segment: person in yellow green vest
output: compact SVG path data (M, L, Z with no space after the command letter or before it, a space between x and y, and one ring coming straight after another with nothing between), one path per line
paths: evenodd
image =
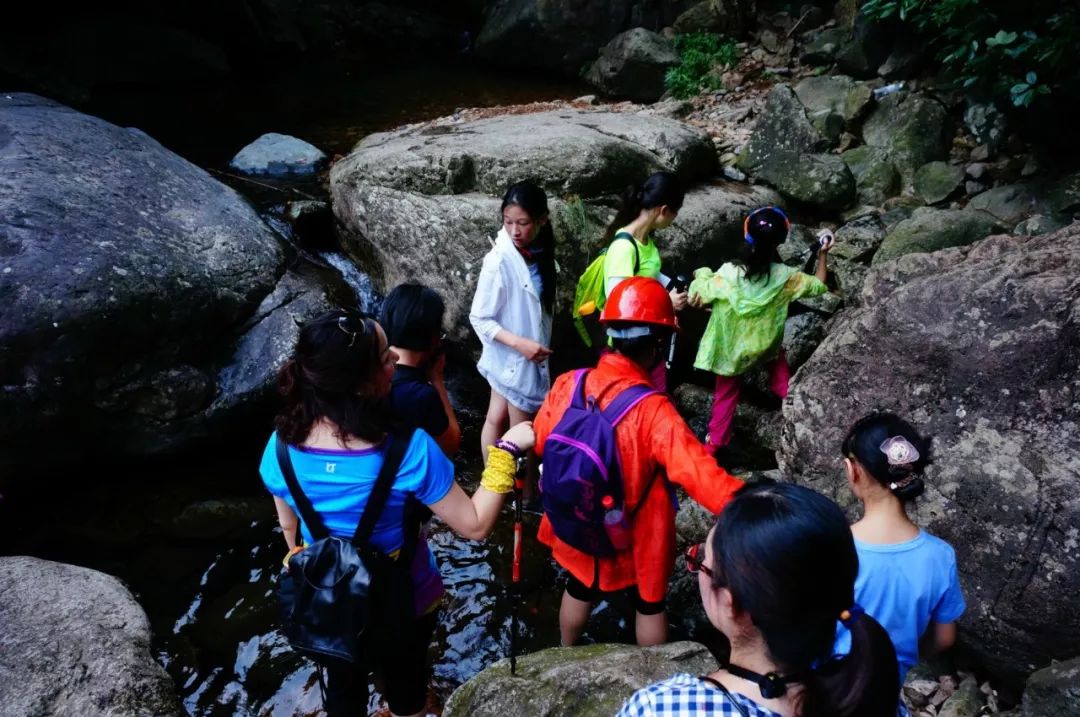
M781 346L789 303L804 296L811 297L826 293L827 254L832 245L832 235L823 235L819 243L815 275L810 275L776 261L778 246L787 240L791 222L780 208L771 206L753 210L744 222L744 244L739 258L722 266L715 272L708 268L696 269L689 291L689 304L698 307L710 307L711 314L694 363L694 367L717 374L706 443L714 453L729 443L741 385L740 376L754 366L764 362L769 372L769 388L782 399L787 395L790 370Z
M672 172L660 171L649 176L642 185L628 187L622 198L620 209L605 232L604 243L609 246L604 259L604 294L609 297L617 285L626 278L641 276L655 279L668 289L675 311L681 311L687 305L687 293L670 287L670 279L661 272L661 260L659 250L653 235L654 230L666 228L673 223L684 201L685 190L681 181ZM657 390L666 391L667 376L666 365L662 360L650 373L650 381Z

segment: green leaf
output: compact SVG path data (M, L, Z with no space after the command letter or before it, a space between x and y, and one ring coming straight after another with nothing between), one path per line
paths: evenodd
M1000 46L1005 46L1010 44L1017 39L1017 34L1013 32L1007 32L1000 29L993 37L987 38L986 43L987 47Z
M1031 85L1035 85L1037 81L1037 74L1034 72L1028 72L1025 77L1027 84Z

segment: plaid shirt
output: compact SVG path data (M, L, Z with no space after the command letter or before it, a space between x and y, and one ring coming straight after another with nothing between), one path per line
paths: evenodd
M743 713L720 689L705 681L685 673L679 673L667 680L653 684L639 690L624 704L617 717L697 717L706 715L716 717L740 717ZM749 717L780 717L777 713L762 707L750 699L738 693L733 693L732 697Z

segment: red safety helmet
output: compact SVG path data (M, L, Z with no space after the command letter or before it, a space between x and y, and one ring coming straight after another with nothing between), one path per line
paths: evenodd
M601 323L622 322L662 326L672 330L678 330L673 304L668 293L658 281L647 277L636 276L625 279L618 284L607 299L600 318Z

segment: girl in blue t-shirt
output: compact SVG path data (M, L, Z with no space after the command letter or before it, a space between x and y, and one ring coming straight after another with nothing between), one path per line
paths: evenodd
M259 473L273 497L288 552L286 563L313 540L310 531L298 517L296 501L285 480L275 452L277 436L283 440L299 486L332 536L351 539L368 502L396 426L388 401L398 357L379 324L352 311L332 311L304 324L292 354L279 374L279 387L285 401L275 420L275 431L265 447ZM405 530L418 530L418 523L405 517L413 500L423 504L460 536L478 541L490 534L513 482L515 460L535 442L530 421L512 427L492 448L478 488L470 498L455 481L453 466L433 438L422 430L414 431L370 538L370 547L397 559L408 543ZM415 619L404 625L369 625L368 640L380 639L364 656L363 664L327 663L324 707L329 717L367 713L369 671L376 670L383 678L383 695L395 715L415 715L425 708L428 679L428 648L437 619L443 583L425 540L420 539L412 556L411 569ZM382 633L393 629L393 640Z
M956 621L966 609L958 578L955 552L948 543L920 529L908 516L904 505L924 492L921 474L930 460L930 440L921 436L911 425L892 413L873 413L855 423L842 443L844 463L850 489L863 505L863 517L852 526L860 566L855 588L857 602L887 629L896 649L901 681L918 659L943 651L956 641ZM841 635L838 652L845 652L846 636Z

